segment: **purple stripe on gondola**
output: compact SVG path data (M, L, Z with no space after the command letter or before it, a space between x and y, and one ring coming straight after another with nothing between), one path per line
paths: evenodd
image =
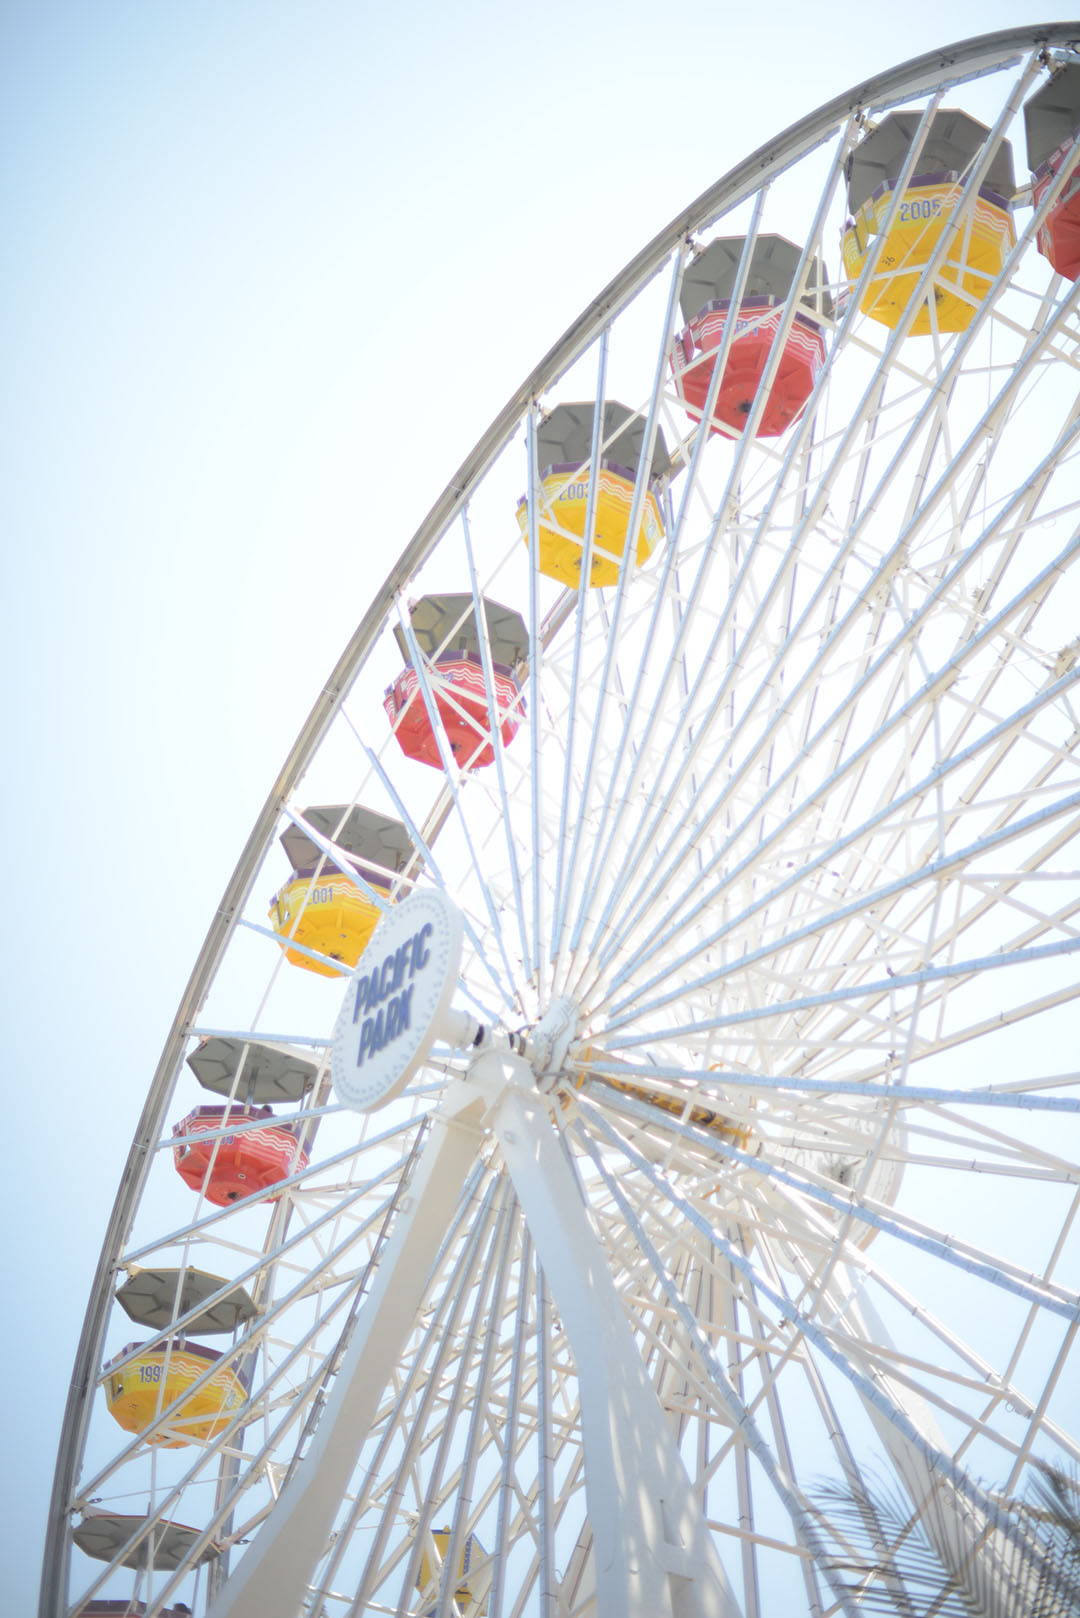
M436 669L441 669L445 664L465 662L482 669L483 661L480 654L471 650L462 649L458 651L447 651L436 658L434 665ZM514 672L511 667L500 663L492 659L492 668L494 673L510 679L514 679Z
M174 1354L188 1354L212 1364L221 1359L226 1351L213 1349L208 1346L179 1339L174 1339L161 1342L151 1347L137 1341L126 1344L114 1357L105 1363L103 1371L107 1372L114 1364L132 1354L144 1350L147 1354L164 1356L168 1349ZM249 1393L253 1374L251 1369L239 1369L234 1365L229 1365L232 1374Z
M207 1127L233 1127L237 1133L258 1133L256 1129L243 1129L244 1124L269 1127L288 1134L298 1140L304 1125L303 1121L291 1122L276 1115L270 1106L248 1108L240 1107L231 1109L208 1107L202 1107L195 1109L173 1128L173 1136L197 1142L207 1129L195 1128L188 1133L189 1126L203 1120Z
M268 1105L248 1106L242 1104L234 1107L218 1106L201 1106L194 1109L186 1115L182 1123L174 1127L174 1133L179 1131L195 1120L204 1120L220 1123L238 1123L273 1119L275 1115L272 1108Z
M1079 128L1075 133L1059 144L1045 161L1032 171L1032 179L1035 184L1040 184L1056 175L1063 163L1065 157L1080 130ZM1076 169L1075 177L1080 178L1080 169Z
M769 294L758 294L744 297L739 304L739 312L774 308L786 301ZM698 319L702 314L729 310L732 306L733 299L716 299L703 304L694 318Z
M908 182L907 190L933 185L951 184L960 185L960 177L956 170L914 175ZM985 185L978 188L978 197L1005 211L1011 211L1011 202ZM886 179L875 189L868 200L875 201L894 190L896 185L895 181Z
M588 466L588 460L570 463L552 463L541 470L541 479L553 475L572 474ZM636 476L635 471L602 457L600 464L602 469L622 477L631 482L635 482Z
M320 879L327 879L340 876L350 879L358 875L371 886L386 887L393 879L393 873L366 866L359 862L352 866L347 866L331 860L328 856L321 867L315 866L293 867L293 875L295 880L309 880L315 878L317 872Z

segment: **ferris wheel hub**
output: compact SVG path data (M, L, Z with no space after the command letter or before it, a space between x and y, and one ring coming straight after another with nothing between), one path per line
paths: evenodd
M549 1087L561 1073L571 1046L577 1037L580 1026L580 1008L569 996L556 996L552 1000L540 1020L529 1028L510 1034L510 1048L525 1058L542 1087Z

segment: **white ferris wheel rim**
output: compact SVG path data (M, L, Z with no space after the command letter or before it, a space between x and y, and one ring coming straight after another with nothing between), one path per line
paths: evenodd
M66 1610L67 1524L74 1476L90 1419L115 1273L164 1122L182 1054L281 819L281 812L315 756L362 666L371 654L403 589L422 569L483 482L535 400L543 398L626 309L690 233L706 229L825 142L855 110L882 112L892 105L1001 67L1004 61L1041 47L1070 44L1077 25L1052 24L1000 32L932 53L867 82L800 123L739 165L681 214L594 301L515 394L459 470L385 581L335 668L285 764L229 884L192 975L154 1078L107 1235L76 1363L76 1373L62 1434L41 1608L43 1615ZM636 1057L664 1042L654 1029L635 1044L627 1009L630 984L624 968L610 979L609 1063ZM1003 1263L995 1281L1036 1308L1069 1318L1066 1291L1048 1280L1024 1292L1018 1266ZM890 1223L891 1186L880 1180L868 1202L877 1229L899 1234ZM778 1170L779 1181L801 1196L810 1194L805 1164L797 1154ZM599 1064L583 1092L581 1106L586 1121L596 1105L596 1082L617 1077L617 1066ZM648 1102L628 1094L619 1102L625 1127L648 1118ZM934 998L932 967L916 981L900 974L897 988ZM671 1129L692 1143L696 1126L689 1116ZM747 1142L729 1141L723 1149L730 1160L746 1155ZM964 963L972 970L996 965L987 952ZM664 1005L662 973L647 985L657 992L656 1015ZM1029 836L1040 836L1039 803L1033 803ZM644 1177L660 1173L645 1157L635 1164ZM901 1237L936 1242L935 1233L905 1231ZM572 600L551 622L567 623L575 610ZM671 1202L689 1219L690 1208L675 1189ZM653 1057L654 1076L662 1090L665 1064ZM662 845L677 862L687 856L671 842ZM952 850L940 869L943 881L956 858ZM581 914L578 937L597 922ZM806 1015L813 1013L816 994L807 996ZM623 941L612 943L612 967ZM532 628L540 624L533 598ZM1052 961L1053 951L1044 943L1044 957ZM832 1212L843 1218L839 1197ZM745 1007L738 1016L753 1020Z

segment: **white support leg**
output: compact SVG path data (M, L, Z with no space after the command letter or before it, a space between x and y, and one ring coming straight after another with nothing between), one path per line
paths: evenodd
M519 1056L491 1050L474 1063L469 1082L484 1088L493 1105L486 1121L496 1133L542 1265L573 1350L580 1390L587 1497L596 1578L598 1618L739 1618L740 1610L709 1534L702 1511L628 1325L600 1245L552 1125L545 1096L537 1090L531 1067Z
M480 1122L464 1112L452 1118L437 1116L390 1236L370 1292L357 1317L355 1332L308 1450L249 1549L209 1609L208 1618L296 1618L384 1390L417 1317L438 1247L452 1220L464 1182L474 1162L480 1137Z

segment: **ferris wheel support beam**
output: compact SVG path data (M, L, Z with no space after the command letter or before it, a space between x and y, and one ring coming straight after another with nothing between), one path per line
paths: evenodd
M596 1577L598 1618L741 1618L741 1610L709 1535L701 1502L697 1499L628 1324L605 1258L528 1062L515 1054L494 1049L481 1055L471 1068L467 1089L485 1090L494 1103L487 1121L499 1142L552 1296L573 1351L580 1388L587 1499Z
M471 1114L441 1115L433 1121L431 1136L417 1168L368 1299L358 1316L356 1330L305 1458L286 1485L252 1545L207 1612L209 1618L296 1618L314 1569L326 1545L334 1519L381 1398L417 1316L439 1245L450 1225L480 1142L480 1124Z

